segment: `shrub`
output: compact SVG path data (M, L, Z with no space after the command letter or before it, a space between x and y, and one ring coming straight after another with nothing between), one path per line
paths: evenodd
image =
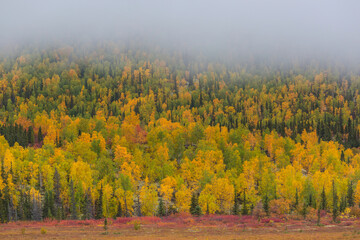
M275 199L270 201L270 212L277 215L287 214L290 212L290 208L291 204L290 200L280 199Z
M47 232L47 230L45 228L41 228L40 232L41 230L41 234L46 234Z
M266 212L265 211L262 203L260 202L254 207L253 212L253 216L254 216L258 219L260 219L266 216Z
M134 230L140 230L140 225L141 227L140 222L136 221L134 221L134 222Z
M360 216L360 208L357 206L352 207L350 209L349 216L352 217L359 218Z
M307 219L311 221L317 221L318 217L318 210L313 208L309 208L308 214L307 215Z

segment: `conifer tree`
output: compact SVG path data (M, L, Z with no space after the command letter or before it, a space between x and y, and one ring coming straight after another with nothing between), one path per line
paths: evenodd
M43 141L43 138L42 131L41 127L39 127L38 134L38 141L39 143Z
M246 192L244 189L243 196L243 201L242 214L244 215L248 215L248 209L246 201Z
M116 217L122 217L123 213L121 204L119 201L118 205Z
M74 181L70 180L70 190L71 206L71 219L76 220L78 218L77 214L76 205L75 196L75 192L73 182Z
M54 187L54 210L56 219L58 219L58 220L62 219L63 214L62 213L62 202L60 194L61 194L60 175L56 167L55 166L54 177L53 175Z
M162 198L160 198L158 207L158 211L157 215L160 217L162 217L166 215L166 212L164 204Z
M269 198L267 194L266 194L263 201L264 202L263 205L264 210L267 216L269 216Z
M333 193L333 204L332 217L334 222L336 222L338 214L338 197L335 186L334 179L332 183Z
M296 187L295 201L294 205L294 209L296 209L298 207L299 203L298 189Z
M92 219L93 217L93 211L92 200L91 195L90 188L85 192L84 201L84 215L85 219Z
M28 144L32 145L33 143L34 145L34 133L33 128L34 127L30 126L27 133L28 139Z
M196 196L194 192L192 195L190 209L190 213L193 215L197 216L201 215L201 209L198 202L198 198Z
M5 196L4 197L1 190L0 192L0 219L2 223L4 223L8 221L8 213L7 202Z
M41 212L41 201L39 196L37 196L33 193L32 199L32 203L31 216L32 220L39 221L41 220L42 213Z
M325 188L323 185L323 189L320 197L321 197L320 205L320 209L323 210L327 209L326 208L326 199Z
M43 219L50 218L54 217L53 216L53 209L54 203L53 198L52 191L45 191L44 203L43 210Z
M341 152L341 161L344 162L345 162L345 157L343 149Z
M104 223L104 230L107 231L108 227L108 222L106 217L105 216Z
M304 219L306 219L307 211L307 205L308 204L304 203L302 208L301 213Z
M233 214L234 215L239 215L239 208L238 199L236 193L236 189L235 191L234 197L234 201L233 212L232 210Z
M97 219L101 219L103 216L102 207L103 203L102 205L103 188L101 184L99 195L99 198L96 200L95 205L95 218Z
M348 186L347 194L346 198L347 200L347 204L349 207L353 207L354 205L354 192L353 185L352 181L349 181Z

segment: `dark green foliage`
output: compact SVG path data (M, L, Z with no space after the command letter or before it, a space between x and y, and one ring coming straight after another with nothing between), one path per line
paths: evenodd
M17 207L18 217L19 219L24 220L31 220L31 210L30 195L26 193L27 192L22 190L21 192L20 190L20 199ZM1 202L0 205L1 207Z
M33 130L31 126L30 126L28 131L25 129L20 125L15 124L13 125L4 125L0 126L0 135L3 135L9 144L11 146L12 146L17 142L20 146L25 147L29 146L28 145L33 143Z
M9 197L8 206L8 221L17 221L17 211L15 207L13 197L11 196Z
M53 193L52 191L46 191L45 193L43 209L42 211L43 213L43 219L49 218L53 218L55 214L54 206L54 202Z
M0 202L0 206L1 210L0 208L1 213L0 211L1 217L0 215L1 219L2 224L3 223L8 222L8 205L6 200L1 199Z
M321 193L320 209L322 210L326 210L326 200L325 187L323 187L323 189Z
M62 205L62 201L60 195L61 193L60 176L58 172L57 168L55 168L54 177L53 176L54 184L54 212L56 219L60 220L61 219L63 218L62 209L63 209Z
M77 204L75 198L75 192L73 182L74 181L70 180L70 190L71 206L71 219L75 220L79 218L78 217L76 205Z
M123 215L122 207L120 202L119 201L117 212L116 217L122 217Z
M269 198L267 194L266 194L264 198L263 199L263 207L265 212L268 217L269 215Z
M190 211L191 214L196 216L200 216L201 214L201 209L198 202L198 198L195 194L195 192L192 196L191 200Z
M32 145L33 143L34 145L35 140L33 128L31 125L28 130L28 144Z
M0 219L2 223L4 223L8 221L8 207L7 198L4 197L1 191L0 192Z
M246 195L246 191L244 189L243 193L243 197L242 208L242 215L248 215L249 211L248 210Z
M346 197L342 197L341 196L339 209L340 213L343 213L345 210L347 206L347 202Z
M166 216L166 211L162 198L160 198L159 202L157 215L160 217Z
M234 205L232 211L233 215L239 215L239 201L237 197L236 191L235 189L234 200Z
M346 200L347 198L347 204L349 207L353 207L354 205L354 192L353 185L352 181L349 181L348 186Z
M104 220L104 230L107 231L108 227L108 222L106 217Z
M337 220L337 217L339 213L338 204L338 197L337 192L335 187L335 183L333 179L332 185L333 195L333 202L332 217L334 222L338 221Z
M39 127L38 134L38 141L39 143L43 141L43 136L41 127Z
M32 196L32 202L31 215L31 219L36 221L40 221L42 216L41 207L41 201L38 196L37 197L34 193Z
M90 188L85 192L84 200L83 213L85 219L92 219L93 217L93 207L91 195Z
M301 214L303 217L305 219L308 212L307 205L308 204L304 203L301 210Z
M296 189L295 199L294 206L295 210L297 208L299 204L299 200L298 189Z
M101 219L103 216L102 205L102 201L103 191L102 184L99 192L99 198L96 200L95 205L95 219Z
M316 201L314 201L312 193L310 193L309 196L307 203L307 206L314 207L312 208L316 208Z

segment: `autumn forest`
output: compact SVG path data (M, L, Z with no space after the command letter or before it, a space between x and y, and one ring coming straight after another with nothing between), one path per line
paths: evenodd
M2 55L0 63L0 218L2 222L23 220L64 219L93 219L138 216L165 216L177 213L190 213L196 216L207 214L224 214L266 216L273 214L297 214L303 216L327 211L335 220L343 212L359 214L360 192L360 153L359 148L360 128L360 73L355 71L348 72L342 64L305 64L294 59L288 66L276 67L270 63L256 62L249 64L236 62L225 64L210 57L195 57L187 53L148 48L134 49L113 43L104 43L89 48L69 45L49 48L20 48L11 54Z

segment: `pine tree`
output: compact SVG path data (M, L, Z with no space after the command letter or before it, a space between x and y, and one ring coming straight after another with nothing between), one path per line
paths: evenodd
M191 199L190 212L191 214L196 216L200 216L201 214L201 209L198 202L198 198L196 196L194 192Z
M166 211L162 198L160 198L158 207L158 211L157 215L160 217L162 217L166 215Z
M332 217L334 222L336 222L338 214L338 197L335 186L334 179L332 184L333 190L333 206Z
M38 141L39 143L43 141L43 138L42 131L41 127L39 127L38 134Z
M74 181L70 180L70 189L71 205L71 219L76 220L78 218L77 215L76 205L75 196L75 192L73 182Z
M278 199L277 194L276 184L274 184L274 198L275 200Z
M317 224L319 227L320 223L321 213L320 206L319 207L317 213Z
M8 221L17 221L17 214L16 209L14 205L14 201L12 196L10 196L8 203Z
M341 214L343 212L344 212L347 206L347 201L346 197L341 197L339 210Z
M244 215L248 215L248 210L246 200L246 192L244 189L243 196L243 203L242 214Z
M344 162L345 162L345 157L343 149L341 152L341 161Z
M311 192L309 195L308 202L308 206L316 208L316 206L314 206L314 203L317 203L313 201L313 196Z
M294 209L296 209L298 207L299 201L298 190L296 187L295 201L294 205Z
M34 144L34 133L33 128L34 127L30 126L27 133L28 137L28 142L30 145Z
M20 219L23 220L31 220L31 210L30 195L23 191L21 193L20 205L18 207L18 212L21 213Z
M33 194L32 199L32 203L31 216L32 220L39 221L41 220L42 213L41 212L41 204L40 197Z
M52 191L45 191L44 203L43 210L43 219L50 218L54 217L53 216L53 208L54 204L53 198Z
M323 185L323 189L320 198L321 196L320 208L321 210L325 210L326 208L326 199L325 188Z
M107 231L108 227L107 217L106 219L105 217L104 222L104 230Z
M55 170L53 178L54 184L54 210L56 218L56 219L61 220L62 218L62 202L60 194L61 194L60 173L59 175L57 168L55 166Z
M267 216L269 216L269 198L267 194L266 194L263 201L264 202L263 205L264 210Z
M234 215L239 215L239 208L238 199L236 194L236 190L235 189L234 199L233 214Z
M0 219L2 223L4 223L8 221L8 212L7 205L8 207L6 195L4 197L2 191L0 191Z
M123 213L121 203L119 200L118 207L116 217L122 217Z
M352 181L349 181L348 186L347 195L346 200L347 198L347 203L349 207L353 207L354 205L354 194L353 185Z
M102 201L103 191L102 184L100 190L99 194L99 198L96 200L95 205L95 218L97 219L101 219L103 217L102 206Z
M89 187L85 194L84 201L84 215L85 219L92 219L93 217L93 211L91 195L90 189Z
M307 204L305 203L304 202L303 207L301 213L304 219L306 219L307 211Z
M177 84L176 75L174 78L174 90L177 98L179 98L179 93Z
M194 214L197 203L195 193L193 193L191 199L190 212L193 216Z

